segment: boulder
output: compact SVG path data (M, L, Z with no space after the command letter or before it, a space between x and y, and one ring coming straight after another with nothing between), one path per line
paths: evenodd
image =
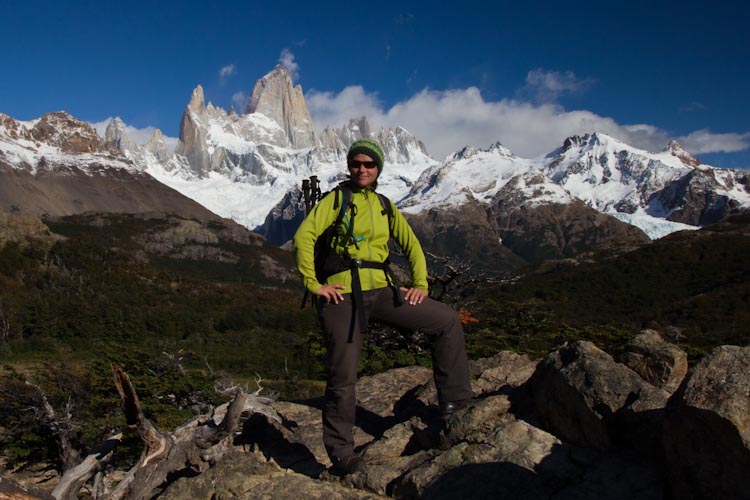
M476 378L472 384L476 395L494 393L518 387L526 383L536 370L538 362L532 360L526 355L520 355L511 351L503 351L490 358L484 358L471 363L472 376Z
M660 414L668 399L668 393L647 383L629 368L614 361L612 357L588 341L579 341L566 345L543 360L530 382L537 411L553 433L574 444L599 450L605 450L612 446L613 436L621 436L632 442L636 435L644 439L636 441L650 444L660 431Z
M356 387L358 406L368 412L382 418L394 417L396 411L396 404L411 390L430 382L432 378L432 370L421 367L404 367L371 376L363 377L358 381Z
M415 416L408 421L396 425L385 432L381 438L368 445L362 453L365 463L364 469L345 478L343 482L352 487L369 490L379 494L391 494L394 482L405 473L430 459L436 454L435 450L422 450L423 445L430 442L427 424Z
M667 342L654 330L645 330L640 334L630 340L626 346L626 351L622 356L621 361L649 383L670 393L675 392L687 374L688 364L688 358L686 353L674 345Z
M674 498L689 499L721 498L750 499L750 371L750 347L723 346L716 349L698 364L683 388L672 399L665 419L664 446L669 487Z
M568 476L574 467L568 459L560 462L551 459L551 455L561 449L561 442L553 436L502 411L510 405L505 396L495 396L462 411L462 415L457 415L458 433L463 439L446 451L433 456L408 472L394 484L394 498L549 498L552 492L544 479L534 471L543 461L551 460L561 467L548 469L551 478L556 472L566 471L559 476Z

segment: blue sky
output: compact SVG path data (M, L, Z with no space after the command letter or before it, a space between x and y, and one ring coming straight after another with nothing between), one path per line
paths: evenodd
M224 108L241 104L258 79L282 62L303 88L316 126L342 126L349 118L365 114L378 126L402 125L424 141L437 158L467 143L485 148L498 140L521 156L531 157L552 151L569 134L599 130L640 147L658 151L674 138L705 162L723 167L750 168L750 35L747 26L750 10L747 2L636 1L578 2L431 1L427 2L170 2L49 2L6 0L0 19L3 70L0 79L0 112L24 121L61 108L93 124L117 115L135 129L161 128L166 135L177 137L181 114L195 85L202 84L207 99Z

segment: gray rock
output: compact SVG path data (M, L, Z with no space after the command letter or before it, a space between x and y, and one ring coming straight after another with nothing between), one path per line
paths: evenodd
M503 351L494 356L473 362L471 366L473 376L477 378L472 385L477 395L501 391L505 388L511 388L518 387L526 383L536 370L538 362L532 360L526 355L520 355L511 351Z
M667 342L654 330L645 330L639 335L630 340L626 346L626 351L622 357L622 362L638 374L649 383L670 393L674 393L677 389L687 373L688 365L688 358L686 353L674 345Z
M179 479L169 486L159 497L166 500L220 500L287 499L296 498L300 499L351 500L384 498L367 492L354 490L335 482L322 482L281 468L271 461L267 461L258 454L248 454L235 451L226 456L214 467L196 477Z
M723 346L716 349L697 366L682 390L675 395L665 419L664 445L669 485L675 498L692 499L717 498L750 499L750 383L750 347Z
M401 498L548 498L549 490L534 472L535 468L550 456L562 444L556 437L502 412L507 406L507 399L503 396L498 396L489 401L468 408L457 415L458 433L469 440L460 442L445 452L435 456L408 472L394 485L394 497ZM566 471L563 475L569 474L570 465L567 461L563 467Z
M432 377L432 370L422 367L404 367L391 370L386 372L361 378L357 383L358 405L382 417L394 415L394 404L407 392L430 381Z
M636 433L648 442L659 435L660 411L666 404L668 393L652 386L639 377L635 372L623 365L616 363L613 358L590 342L579 341L564 346L541 362L532 382L532 388L537 410L555 434L576 445L604 450L612 446L612 436L626 436L631 441Z
M345 478L344 483L354 487L365 489L381 494L390 494L393 482L410 470L430 459L437 452L410 449L415 437L427 431L427 425L419 419L415 417L406 422L398 424L386 431L381 438L369 445L362 453L365 463L364 469Z
M596 499L619 500L664 500L664 484L657 465L630 452L615 451L597 456L595 461L586 464L586 468L580 476L575 478L567 478L571 483L558 489L550 496L550 500L589 500Z

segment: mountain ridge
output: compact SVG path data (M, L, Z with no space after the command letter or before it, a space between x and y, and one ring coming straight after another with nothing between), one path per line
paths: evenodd
M73 117L65 112L55 112L27 122L18 121L6 115L0 115L0 209L8 212L42 214L56 216L87 212L117 212L134 213L160 211L175 212L207 220L216 220L220 217L181 193L157 181L135 162L125 156L114 146L100 137L90 125ZM122 133L118 138L122 144L128 140L123 128Z
M560 147L542 158L522 159L498 142L486 149L466 146L440 162L430 158L423 143L401 127L383 128L376 132L364 115L339 128L328 127L318 134L312 126L300 85L293 86L287 71L279 65L257 82L242 115L207 104L202 86L196 85L182 115L178 145L172 150L158 129L146 145L140 145L128 137L124 121L113 118L103 136L108 153L97 156L145 173L213 211L270 237L281 212L286 221L299 221L304 208L299 201L290 203L302 179L316 175L324 192L346 178L345 157L349 143L364 136L380 141L386 153L386 165L379 180L379 190L391 198L405 214L415 215L428 210L458 209L473 200L492 210L499 202L499 192L529 207L571 203L578 199L598 212L640 228L653 239L680 229L695 229L750 206L750 183L747 172L704 166L673 141L662 152L652 153L635 148L599 132L568 137ZM13 157L10 165L43 165L48 159L44 143L37 141L31 162ZM14 141L35 141L28 133L3 126L4 145ZM86 155L87 134L79 134L78 154ZM19 149L16 144L5 148L4 159ZM54 126L48 127L47 137L55 141ZM294 230L293 224L282 232L285 237ZM36 127L41 118L23 129ZM54 122L65 129L66 120ZM75 125L68 133L75 135Z
M413 214L427 209L461 205L472 198L487 203L514 175L536 176L535 191L540 197L524 196L527 203L568 203L578 198L596 210L638 227L654 238L682 229L691 229L713 222L750 204L747 173L703 165L673 140L658 153L641 150L600 132L570 136L556 150L541 158L527 159L516 156L499 142L485 149L469 145L440 162L431 159L423 143L400 127L375 131L365 116L350 119L349 123L339 128L327 127L303 148L294 148L289 131L297 122L308 126L309 113L302 97L293 99L291 95L301 95L301 86L294 87L284 67L278 66L258 81L242 116L205 105L201 86L197 86L183 115L177 159L170 164L183 166L177 169L164 167L165 162L152 162L144 167L162 181L197 199L217 212L263 232L285 198L309 175L317 175L324 192L345 178L345 152L353 140L366 137L380 141L386 153L386 165L379 188L404 211ZM274 129L263 134L250 134L236 127L239 122L257 120L266 116ZM201 188L187 186L189 171L203 179L215 172L235 184L222 183L220 188L203 181ZM241 197L254 200L253 209L242 208ZM514 184L528 188L527 183L516 180ZM222 189L230 193L219 196L216 192ZM684 185L680 188L675 185L681 178ZM249 167L256 175L245 175ZM688 174L696 180L686 183ZM290 116L303 117L295 121Z

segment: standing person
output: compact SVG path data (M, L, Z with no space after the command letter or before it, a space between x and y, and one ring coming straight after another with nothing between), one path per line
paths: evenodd
M426 261L420 244L405 218L389 200L376 194L377 180L383 168L384 155L379 143L363 139L354 142L347 153L349 180L323 198L305 218L295 235L294 242L297 264L307 290L318 297L318 314L326 340L328 375L323 413L323 441L336 473L347 474L361 468L362 458L354 452L353 427L355 420L357 370L367 324L370 319L396 327L422 331L431 338L433 371L441 413L445 420L472 397L469 369L462 326L457 313L447 305L427 297L428 290ZM396 240L409 260L413 279L413 287L396 290L387 267L389 237ZM315 273L315 242L338 219L339 223L333 239L331 252L338 261L327 278L319 280ZM344 190L351 191L348 206Z

